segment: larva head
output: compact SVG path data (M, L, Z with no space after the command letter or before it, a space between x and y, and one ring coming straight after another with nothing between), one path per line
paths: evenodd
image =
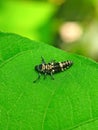
M38 72L42 72L42 65L36 65L35 68L36 71Z

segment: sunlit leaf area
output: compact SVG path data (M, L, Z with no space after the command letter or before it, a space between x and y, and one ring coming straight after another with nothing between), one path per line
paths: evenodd
M96 0L34 0L1 0L0 3L0 31L5 32L9 32L19 34L22 36L24 36L34 40L44 42L51 45L66 51L68 52L72 52L89 57L90 57L95 60L98 61L98 35L97 37L98 31L98 1Z

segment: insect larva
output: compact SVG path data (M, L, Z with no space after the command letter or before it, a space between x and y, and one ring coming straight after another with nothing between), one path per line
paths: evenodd
M65 70L71 67L73 63L73 62L69 60L61 62L56 62L53 60L52 62L46 63L43 57L41 57L42 59L42 64L37 65L36 64L35 69L38 73L39 74L38 77L34 82L34 83L39 79L40 79L41 74L45 75L44 76L44 80L45 79L47 74L50 75L53 80L54 80L53 75L54 74Z

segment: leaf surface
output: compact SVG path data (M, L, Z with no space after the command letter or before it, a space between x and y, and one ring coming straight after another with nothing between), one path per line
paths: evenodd
M98 70L98 64L93 61L81 56L70 54L50 46L43 43L39 43L17 35L15 34L0 33L0 130L16 130L20 129L25 130L78 130L97 130L98 128ZM34 69L35 65L41 64L41 56L44 57L47 63L54 59L58 62L68 60L72 60L74 64L71 68L63 72L53 75L56 80L51 80L51 76L47 76L45 80L43 74L38 82L34 83L33 82L38 76Z

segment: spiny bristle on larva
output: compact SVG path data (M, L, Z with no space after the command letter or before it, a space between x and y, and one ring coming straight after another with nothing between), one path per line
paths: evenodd
M71 61L69 61L69 64L72 65L74 63Z
M65 65L71 66L73 63L72 61L65 61Z

